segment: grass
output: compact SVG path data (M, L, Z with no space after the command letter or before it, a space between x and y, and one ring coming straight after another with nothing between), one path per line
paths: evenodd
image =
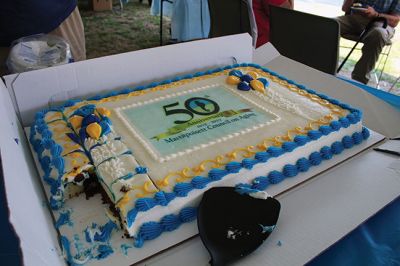
M113 11L97 12L90 11L88 7L91 0L79 0L79 5L85 29L87 54L88 59L120 53L155 47L159 46L159 17L150 15L150 9L146 0L142 5L136 0L129 1L124 7L123 12L120 12L117 2ZM379 85L381 89L388 90L400 74L400 35L398 31L392 41L393 43L389 59L384 70L385 72ZM334 17L341 14L340 7L318 3L318 1L308 0L306 1L298 0L295 5L296 9L306 12ZM346 77L351 77L351 71L360 56L360 51L355 51L352 55L340 74ZM170 22L168 18L164 18L164 43L168 42L170 37L169 32L170 26ZM340 49L340 62L350 50L347 49ZM341 44L349 47L353 46L354 42L345 40L341 40ZM400 82L398 82L392 92L396 94L400 95ZM372 80L369 85L375 87L376 85Z
M88 59L120 53L149 48L159 46L159 17L151 16L149 7L146 1L142 4L132 1L125 5L121 13L116 5L113 11L96 12L87 10L87 6L81 0L80 4L81 14L85 29L87 57ZM168 19L165 19L164 26L165 32L168 32L169 24ZM164 42L168 41L169 36L164 36Z

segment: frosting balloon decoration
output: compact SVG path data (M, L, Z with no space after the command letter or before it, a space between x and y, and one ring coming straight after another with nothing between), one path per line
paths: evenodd
M102 128L97 122L93 122L86 127L86 131L88 135L92 138L98 140L102 132Z
M111 113L109 109L103 108L96 108L95 105L90 104L81 107L72 114L68 120L75 132L66 134L74 141L79 144L83 144L87 137L97 140L102 136L107 134L111 131L110 128L111 122L108 117L109 117Z
M238 90L245 91L254 90L264 94L265 93L265 89L269 84L268 80L265 78L260 77L257 73L253 71L250 71L246 74L244 74L239 70L236 69L229 72L229 75L226 80L226 83L230 85L237 85Z
M201 239L211 256L210 264L215 266L218 265L226 265L249 254L259 247L273 231L277 223L280 210L280 202L269 196L266 192L250 188L249 186L243 185L239 185L235 187L214 187L205 192L198 208L198 227Z

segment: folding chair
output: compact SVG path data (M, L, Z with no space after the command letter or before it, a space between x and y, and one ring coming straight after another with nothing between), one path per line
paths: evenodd
M160 46L164 45L163 44L163 16L164 6L164 2L166 2L172 4L173 4L173 0L159 0L160 2L160 19L159 30L159 34Z
M339 25L337 21L333 19L314 15L293 10L270 5L270 41L277 49L281 54L294 60L329 74L336 74L336 70L338 61L339 45Z
M209 38L217 37L235 34L243 33L247 32L254 37L254 32L253 32L255 21L253 21L252 10L250 1L246 0L208 0L210 15L211 24Z

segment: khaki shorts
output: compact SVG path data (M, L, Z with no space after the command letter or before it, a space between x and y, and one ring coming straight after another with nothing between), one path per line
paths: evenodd
M72 55L75 61L80 61L86 59L86 52L85 41L84 28L82 20L77 6L75 9L66 20L61 23L60 26L53 31L49 33L55 35L59 36L66 40L70 45Z

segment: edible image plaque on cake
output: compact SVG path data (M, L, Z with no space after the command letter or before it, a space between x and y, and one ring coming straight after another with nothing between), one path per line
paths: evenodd
M277 121L278 116L234 91L224 86L215 85L186 91L180 93L172 94L167 97L161 97L121 107L116 109L119 115L125 122L135 137L146 145L156 160L163 163L169 159L196 151L196 147L213 145L219 140L229 140L225 137L237 133L244 134Z

